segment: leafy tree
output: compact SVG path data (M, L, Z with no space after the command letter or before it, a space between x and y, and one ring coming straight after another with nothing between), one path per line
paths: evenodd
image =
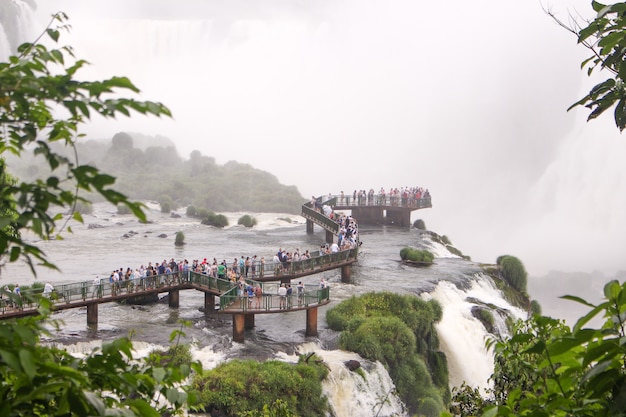
M9 417L26 416L100 416L108 415L151 416L157 417L164 414L180 413L189 402L195 402L195 398L181 389L179 385L190 376L192 368L188 365L178 367L154 365L141 361L134 360L131 340L125 338L103 343L102 348L83 358L76 358L64 350L51 345L42 345L39 340L43 336L51 336L47 327L41 321L41 317L31 317L14 321L0 321L0 415ZM196 371L201 372L199 365L193 364ZM47 300L41 300L42 305L47 304Z
M70 158L55 150L55 143L75 150L80 137L79 126L96 114L108 118L135 113L170 116L169 110L160 104L121 97L119 93L140 91L125 77L115 77L102 81L80 81L76 74L87 62L75 58L70 47L48 48L38 41L18 47L19 56L11 56L8 62L0 64L0 156L10 153L20 157L28 148L45 161L49 173L47 178L31 182L12 179L0 157L0 256L8 256L10 262L23 258L35 273L35 261L47 267L56 267L40 248L23 240L22 233L29 232L41 239L57 238L64 228L63 215L50 213L72 211L74 219L82 221L76 205L89 202L77 192L94 192L112 204L127 208L141 220L146 220L141 206L112 188L114 178L87 164L81 164L77 158ZM191 376L191 370L202 372L200 364L164 367L134 358L131 342L127 337L103 344L102 348L82 358L76 358L64 350L41 342L41 337L50 337L49 323L50 301L38 295L38 287L28 291L40 304L40 316L0 322L0 416L154 416L181 414L196 398L180 387ZM61 13L54 16L45 34L56 44L66 21L65 15ZM15 294L4 293L3 298L16 298ZM52 27L55 22L61 26Z
M588 121L596 118L608 110L614 107L614 121L621 133L626 127L626 90L625 86L626 74L626 67L621 67L626 58L626 3L622 2L606 5L596 1L591 1L592 7L596 13L596 17L588 22L584 27L577 23L571 26L561 21L552 13L547 13L563 27L577 36L579 44L583 45L591 51L591 56L582 62L581 67L587 68L587 74L591 75L595 70L607 70L611 76L593 87L588 94L572 105L568 110L580 106L584 106L590 109Z
M34 261L49 267L55 267L40 248L21 239L22 233L28 231L45 240L60 236L64 226L58 227L63 217L53 212L72 210L74 219L81 221L83 217L73 209L79 201L87 201L78 195L78 190L94 192L113 204L126 206L141 220L146 220L140 204L129 200L126 196L111 188L115 178L101 172L97 168L66 157L52 149L52 145L57 143L73 149L80 137L79 126L96 114L106 118L129 115L133 112L170 117L170 111L160 103L124 98L119 95L124 92L139 93L139 89L124 77L114 77L101 81L86 81L77 79L79 70L87 64L84 60L76 59L69 45L49 49L41 43L22 44L18 49L19 56L11 56L8 62L0 64L0 154L9 153L19 156L29 147L44 160L51 173L46 179L33 182L18 181L14 184L5 184L5 190L0 196L0 207L13 207L16 214L0 213L0 225L14 224L14 229L9 233L5 227L0 228L0 253L9 255L9 261L15 261L22 257L34 271ZM52 18L60 26L48 28L45 33L53 43L58 44L61 30L65 29L66 16L60 12Z

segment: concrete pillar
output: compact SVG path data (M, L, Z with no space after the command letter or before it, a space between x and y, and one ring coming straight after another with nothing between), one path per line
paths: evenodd
M233 314L233 342L244 343L245 320L245 314Z
M98 322L98 303L87 304L87 324L97 324Z
M326 231L326 242L330 244L333 243L334 239L334 234L332 232L328 231Z
M310 220L307 219L306 222L306 230L307 234L313 234L314 232L314 223Z
M341 279L342 283L346 283L347 284L351 283L351 264L349 264L341 267Z
M313 307L306 310L306 329L305 336L309 337L310 336L318 336L317 328L318 307Z
M245 330L252 329L255 327L255 315L253 314L246 314L245 317Z
M168 293L169 295L169 307L172 308L178 308L180 303L179 298L179 290L173 290Z
M204 302L205 314L208 313L213 313L215 309L215 297L212 293L205 292L205 298Z

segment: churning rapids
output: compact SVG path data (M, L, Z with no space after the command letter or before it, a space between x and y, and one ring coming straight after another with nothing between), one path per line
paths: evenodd
M430 240L430 236L415 229L361 225L359 234L362 244L357 264L352 267L352 284L342 284L339 269L302 279L306 286L317 286L322 275L330 282L332 303L319 311L318 338L305 338L305 312L256 316L254 329L246 332L245 344L232 343L232 320L226 315L205 317L201 310L204 294L190 290L180 293L180 309L170 309L166 303L143 306L130 306L111 303L99 305L99 325L89 328L86 322L86 309L74 309L56 313L52 317L65 323L54 334L55 341L76 354L89 352L102 341L134 333L133 337L138 353L168 344L169 333L180 327L179 319L190 320L194 326L184 329L196 357L208 368L230 358L242 358L295 360L297 353L315 351L326 360L332 371L325 390L337 416L368 415L381 404L380 416L401 414L402 405L395 399L381 403L394 386L381 364L369 363L353 354L337 350L337 333L326 328L325 310L350 296L373 291L389 291L439 299L444 309L444 317L438 328L442 348L448 357L451 385L458 386L464 381L475 386L487 386L487 380L493 369L492 358L484 347L485 328L471 314L472 302L480 301L511 311L515 317L524 317L524 313L508 304L476 264L453 255L442 246ZM156 205L148 204L148 223L142 224L130 215L118 215L111 206L96 203L93 215L84 215L84 224L72 224L73 234L64 234L64 239L37 243L62 272L38 269L38 276L34 279L26 265L8 265L0 278L2 285L9 283L31 284L35 281L57 284L81 281L92 281L95 276L108 277L112 270L168 260L215 258L230 261L241 256L264 256L269 262L280 247L291 251L297 248L314 251L324 242L325 232L316 226L314 235L307 235L304 220L298 215L275 214L256 214L258 225L251 229L235 225L242 213L227 214L231 226L221 229L201 225L197 219L187 218L182 210L180 219L161 213ZM416 268L400 264L399 251L406 246L426 248L436 254L435 266ZM352 377L342 363L351 358L361 361L368 376L367 381ZM179 247L174 246L174 238L177 231L184 232L186 245Z

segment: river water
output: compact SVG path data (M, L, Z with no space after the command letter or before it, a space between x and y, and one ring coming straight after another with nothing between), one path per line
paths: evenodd
M180 292L180 308L172 309L165 303L143 306L130 306L111 303L100 305L98 326L89 327L86 322L86 309L74 309L56 313L52 316L64 324L53 333L53 340L79 352L87 352L101 341L132 334L137 346L168 345L169 334L180 327L181 318L191 322L193 326L184 329L188 341L193 342L196 355L208 368L232 357L262 359L278 357L291 358L305 346L318 351L324 358L343 357L336 349L338 334L326 328L325 311L343 299L370 291L389 291L439 299L444 308L444 318L438 327L443 349L448 357L452 386L464 381L484 387L493 368L490 354L484 350L485 328L471 316L472 302L468 297L509 310L514 316L522 317L524 313L508 305L476 264L453 255L440 245L432 242L429 235L416 229L361 225L359 234L362 244L357 263L352 268L352 284L341 284L340 270L330 271L301 279L308 286L316 286L322 276L330 282L332 303L320 309L318 316L318 338L305 338L305 312L255 316L255 328L246 332L244 344L232 343L232 324L230 316L212 315L207 318L199 308L203 306L204 294L192 290ZM316 226L314 234L307 234L304 219L297 215L277 214L256 214L258 225L251 229L235 225L242 213L227 214L231 226L221 229L206 226L180 212L180 219L161 213L155 204L148 204L148 223L142 224L129 215L118 215L111 206L96 203L93 215L84 215L84 224L71 224L73 234L64 234L64 239L38 243L62 272L39 269L35 279L25 265L15 264L6 267L1 278L2 283L29 285L36 281L58 284L80 281L92 281L95 276L107 277L112 270L168 260L215 258L230 261L241 256L264 256L269 261L279 248L315 251L324 242L325 232ZM435 265L425 268L410 267L399 262L399 251L406 246L428 248L436 254ZM381 391L358 400L360 407L369 400L373 404L386 393ZM179 230L185 234L185 247L174 247L174 237ZM352 406L335 404L335 408L347 408L346 416L360 411ZM377 378L384 378L377 369ZM397 413L392 408L387 415ZM381 389L381 382L374 389Z

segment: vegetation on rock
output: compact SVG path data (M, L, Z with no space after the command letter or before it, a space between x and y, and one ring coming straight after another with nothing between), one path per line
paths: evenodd
M443 318L441 306L435 300L425 301L414 296L408 296L385 292L369 293L343 301L335 307L327 311L326 318L329 328L342 332L339 340L340 348L356 352L366 359L380 362L387 368L399 394L411 412L431 416L438 415L450 401L447 364L445 356L439 349L439 340L434 325Z
M426 250L419 250L415 248L410 247L406 247L400 250L400 256L403 261L409 261L418 263L422 263L431 264L434 259L434 255L430 252Z
M327 400L323 394L321 382L328 376L328 370L323 363L314 356L301 354L297 365L275 360L260 362L253 360L233 360L194 376L192 385L200 400L200 408L212 415L261 417L266 416L291 416L314 417L326 415L329 410Z
M256 225L257 223L256 218L253 217L247 214L245 215L244 215L238 219L238 225L242 225L246 227L250 228Z

